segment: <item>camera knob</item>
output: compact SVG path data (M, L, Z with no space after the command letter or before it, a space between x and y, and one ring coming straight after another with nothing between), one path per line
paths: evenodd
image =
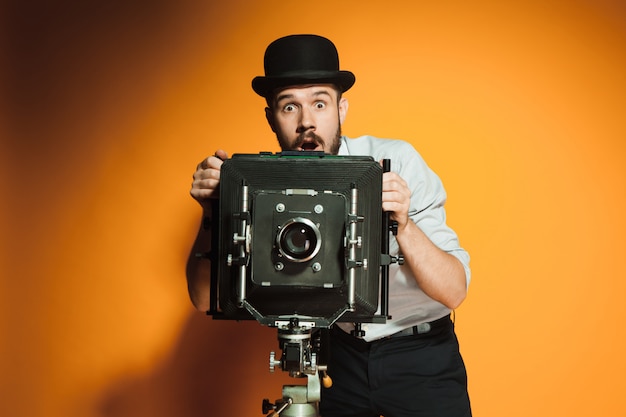
M281 367L281 361L275 359L275 352L273 351L270 352L269 365L269 370L272 374L275 370L276 365L277 366Z
M391 232L394 236L396 236L398 232L398 222L394 220L390 222L389 228Z
M326 371L322 371L322 381L323 385L325 388L329 388L332 387L332 380L330 376L328 375Z
M268 400L270 399L263 399L262 406L262 410L263 414L266 414L273 410L277 409L276 408L275 404L272 403Z

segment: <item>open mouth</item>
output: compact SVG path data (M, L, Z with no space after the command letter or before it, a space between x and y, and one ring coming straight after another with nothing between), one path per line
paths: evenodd
M317 148L317 144L314 142L304 142L303 144L302 142L301 149L303 151L312 151L316 149Z

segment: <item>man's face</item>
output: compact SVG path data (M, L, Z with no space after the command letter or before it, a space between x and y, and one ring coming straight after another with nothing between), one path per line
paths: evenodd
M310 85L288 87L277 92L272 102L272 106L266 109L267 119L278 140L282 150L322 151L332 154L337 154L340 145L341 125L344 121L348 106L348 101L344 98L338 99L338 93L332 84L316 84Z

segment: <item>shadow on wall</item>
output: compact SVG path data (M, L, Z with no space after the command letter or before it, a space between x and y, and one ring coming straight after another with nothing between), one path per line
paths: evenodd
M269 352L278 350L276 330L262 326L255 321L244 322L218 321L199 313L190 317L176 347L169 360L151 374L143 378L120 380L115 383L100 401L96 415L104 417L136 417L140 416L163 417L183 416L188 417L204 417L210 415L263 415L261 405L264 397L273 401L281 397L282 384L301 384L281 371L274 375L269 372Z

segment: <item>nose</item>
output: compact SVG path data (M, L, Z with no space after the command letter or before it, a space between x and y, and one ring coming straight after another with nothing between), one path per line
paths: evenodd
M301 111L300 116L299 124L297 133L301 133L310 130L315 130L315 121L313 113L309 108L303 107Z

